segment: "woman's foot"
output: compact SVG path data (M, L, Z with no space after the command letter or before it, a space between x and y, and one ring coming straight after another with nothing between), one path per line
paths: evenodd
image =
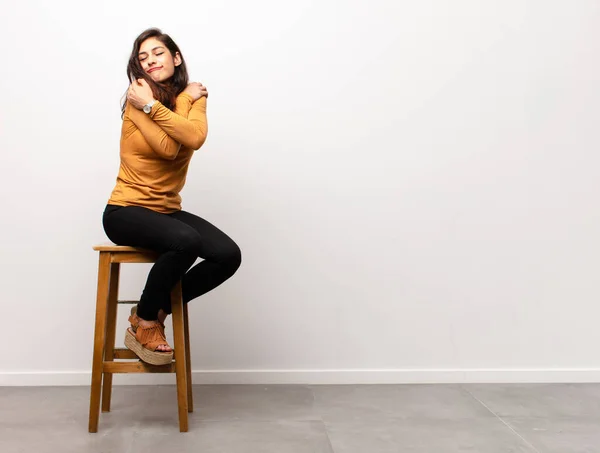
M144 329L152 328L154 326L159 325L161 329L162 336L164 337L164 323L157 321L148 321L138 317L138 326ZM157 345L156 350L163 352L171 352L172 348L166 343L166 337L165 339L165 344L161 344Z
M171 363L173 358L173 352L166 340L164 333L164 325L157 321L150 321L144 320L138 316L134 306L129 320L131 327L127 329L125 337L125 346L131 350L143 361L153 365L163 365Z
M152 323L156 321L148 321L144 320L137 315L137 305L134 305L131 310L131 316L135 323L141 323L141 325L148 327L151 325L147 323ZM158 313L158 321L161 327L162 335L165 336L165 326L164 322L168 315L161 308ZM161 345L158 350L166 352L171 352L172 350L168 345ZM130 319L130 321L133 326L133 322Z

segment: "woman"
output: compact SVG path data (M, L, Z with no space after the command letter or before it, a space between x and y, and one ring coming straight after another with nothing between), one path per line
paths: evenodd
M131 84L121 111L123 120L120 144L120 167L116 184L103 214L103 227L109 239L117 244L150 249L161 254L151 269L138 306L133 308L129 320L131 324L126 333L125 344L146 362L157 365L170 363L174 355L165 338L164 327L165 317L171 313L170 300L171 288L181 279L184 304L218 286L234 274L241 264L241 252L235 242L224 233L204 219L182 210L180 192L184 185L190 160L194 152L202 146L207 136L206 104L208 95L206 88L200 83L188 83L188 75L185 62L178 47L170 37L155 27L145 31L135 40L127 71ZM204 260L190 269L198 257Z

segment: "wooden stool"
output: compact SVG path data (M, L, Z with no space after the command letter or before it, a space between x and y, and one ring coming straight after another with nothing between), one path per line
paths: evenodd
M187 304L182 303L181 281L176 285L171 294L174 347L174 360L168 365L156 366L140 361L134 353L126 348L115 348L116 322L118 304L135 304L139 301L118 300L119 272L121 263L154 263L158 257L156 253L138 248L108 244L93 246L94 250L99 251L98 282L91 387L89 423L89 433L97 433L99 416L101 391L102 389L102 412L110 412L113 373L176 373L176 378L180 432L188 432L188 411L193 413L193 407L188 317ZM138 361L116 361L114 359L135 359Z

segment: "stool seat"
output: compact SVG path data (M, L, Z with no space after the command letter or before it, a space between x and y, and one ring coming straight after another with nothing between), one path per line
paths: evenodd
M154 263L159 256L157 252L135 247L123 246L108 242L94 245L93 250L99 252L98 279L90 402L89 433L97 432L101 402L103 412L109 412L112 392L112 374L117 373L176 373L178 407L180 432L188 431L188 420L187 413L193 411L188 313L187 304L183 304L180 280L171 291L174 349L174 360L169 364L158 366L148 364L140 360L133 352L126 348L115 348L116 320L119 304L138 304L137 300L118 300L118 293L121 263ZM126 359L118 362L114 359Z
M127 246L117 245L111 242L107 242L99 244L93 246L93 250L97 251L106 252L147 252L149 251L141 248Z
M128 246L117 245L113 243L108 242L106 243L98 244L93 246L93 249L101 254L106 253L109 258L111 263L151 263L155 262L159 254L153 251L141 248Z

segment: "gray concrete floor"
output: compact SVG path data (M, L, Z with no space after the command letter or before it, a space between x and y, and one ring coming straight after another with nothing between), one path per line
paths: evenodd
M89 387L0 387L0 453L30 452L102 452L135 453L139 452L264 453L367 453L415 452L440 453L466 452L483 453L512 452L585 453L600 452L600 384L525 384L505 385L480 385L246 385L194 386L195 412L190 415L190 432L178 433L175 386L114 386L112 412L101 414L98 434L87 433Z

